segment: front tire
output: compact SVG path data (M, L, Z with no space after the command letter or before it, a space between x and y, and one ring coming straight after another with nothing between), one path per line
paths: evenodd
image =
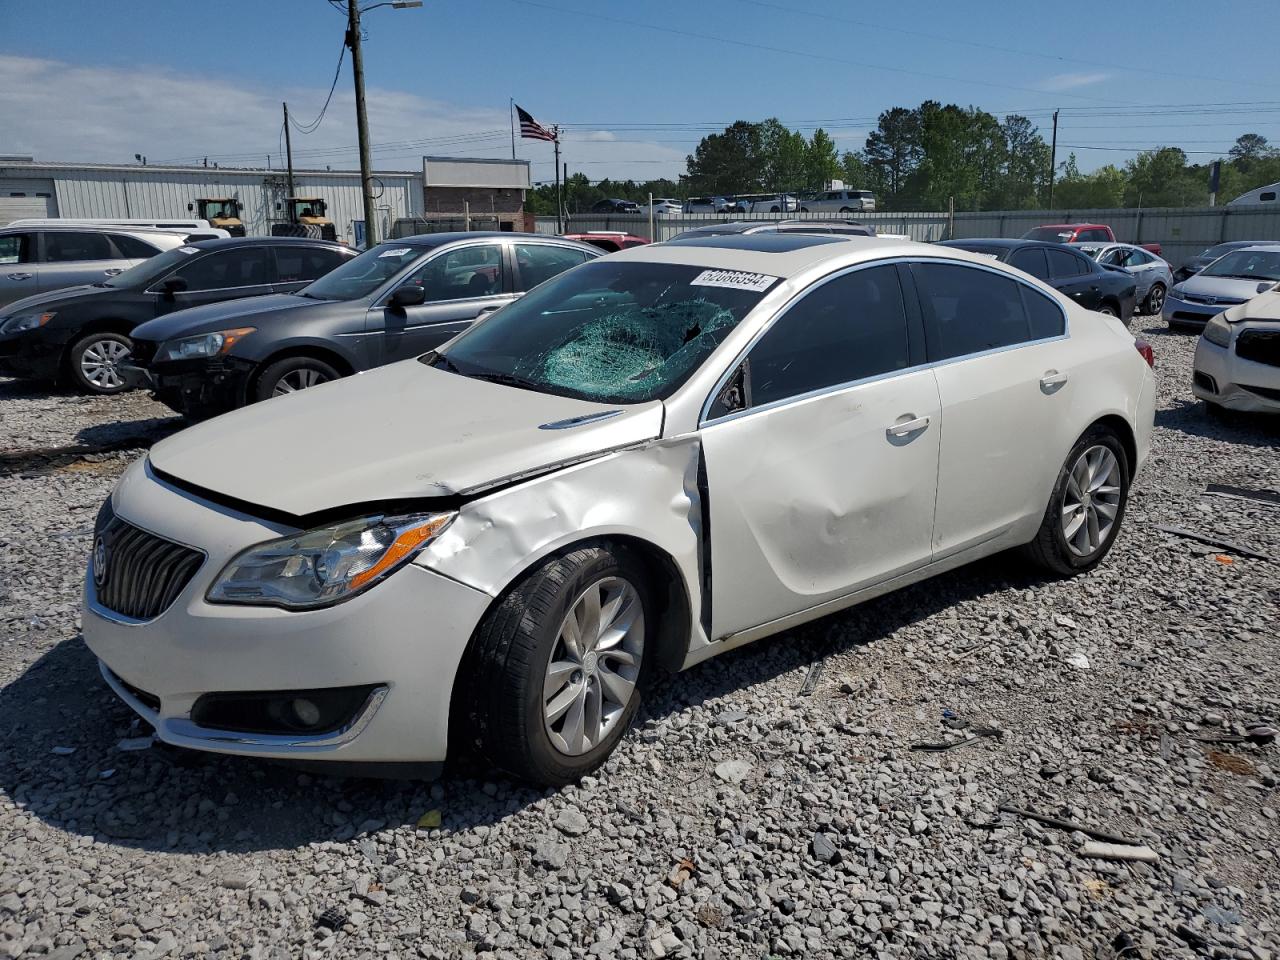
M126 335L112 332L97 332L84 337L74 343L67 355L67 364L71 379L81 389L92 394L109 395L121 393L130 388L119 366L131 356L132 342Z
M295 356L278 360L267 367L258 378L254 391L254 398L259 401L309 388L327 382L338 379L341 375L337 369L325 361L309 356Z
M464 663L459 688L464 697L453 720L491 763L531 782L552 786L571 784L603 764L629 727L641 700L640 690L654 656L656 616L650 587L641 562L622 547L585 546L549 559L524 577L486 616L476 632Z
M1061 468L1036 538L1022 549L1029 559L1054 574L1068 576L1089 571L1105 558L1120 530L1127 502L1131 468L1124 445L1114 431L1104 426L1093 426L1076 442Z
M1143 305L1143 313L1150 315L1159 315L1162 311L1166 294L1165 286L1161 283L1155 283L1149 291Z

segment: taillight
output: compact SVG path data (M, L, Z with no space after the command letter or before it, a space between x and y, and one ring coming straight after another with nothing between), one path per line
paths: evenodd
M1155 363L1155 358L1153 349L1150 343L1142 339L1135 339L1134 344L1137 350L1151 368L1154 369Z

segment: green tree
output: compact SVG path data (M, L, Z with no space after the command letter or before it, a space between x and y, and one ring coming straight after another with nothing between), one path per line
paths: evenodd
M764 174L761 147L761 125L738 120L722 132L704 137L687 160L687 178L690 189L696 193L727 194L750 192L759 189Z
M1089 174L1083 174L1079 171L1075 154L1071 153L1065 162L1059 165L1059 175L1055 185L1053 209L1076 208L1106 208L1122 206L1125 183L1125 173L1112 165L1107 165Z
M919 109L922 158L912 179L912 189L940 210L953 196L958 209L981 209L998 196L1006 158L1005 141L999 122L990 114L973 107L963 108L953 104L944 106L934 101L927 101Z
M1236 142L1229 151L1229 156L1236 167L1245 172L1256 161L1273 153L1269 146L1266 137L1256 133L1246 133L1237 138Z
M1051 158L1050 148L1034 125L1024 116L1008 115L1000 125L1004 143L1005 162L1002 182L992 205L1004 209L1023 209L1038 206L1041 202Z
M867 138L864 151L866 161L882 169L887 192L891 196L897 195L904 187L908 178L914 172L922 157L921 132L921 120L919 111L896 107L880 114L877 128Z
M848 186L855 189L869 189L880 198L885 197L886 191L881 168L870 164L861 152L847 151L841 156L841 177Z
M763 190L783 192L796 190L801 187L805 173L807 144L802 134L787 129L777 118L771 118L759 124L761 173L760 186Z
M1179 147L1164 147L1142 152L1126 163L1125 174L1124 205L1128 207L1167 207L1201 205L1207 202L1207 186L1188 172L1186 155Z
M830 181L839 177L842 171L842 166L834 141L822 128L816 128L807 145L804 167L803 187L808 190L824 190Z

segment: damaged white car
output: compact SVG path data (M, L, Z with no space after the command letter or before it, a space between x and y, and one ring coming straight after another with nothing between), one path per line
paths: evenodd
M170 744L227 753L343 763L440 765L453 747L477 747L495 764L538 783L565 784L600 765L627 730L649 671L676 668L1013 546L1060 576L1086 571L1104 559L1121 527L1129 485L1147 457L1155 397L1151 350L1109 318L1080 309L1028 275L956 249L877 239L768 234L718 237L630 250L564 272L430 354L225 415L160 442L124 475L100 515L84 592L83 634L110 686Z
M1197 345L1193 369L1193 393L1206 403L1210 412L1220 414L1230 411L1261 413L1280 413L1280 294L1273 289L1216 315L1207 324Z

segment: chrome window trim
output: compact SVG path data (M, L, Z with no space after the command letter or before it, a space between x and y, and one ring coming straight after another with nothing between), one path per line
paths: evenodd
M933 369L958 362L994 355L1031 346L1070 339L1070 314L1059 300L1012 273L1012 268L1000 269L984 264L942 257L905 256L865 261L839 269L796 292L789 300L782 304L728 365L702 404L698 424L699 429L748 415L838 392L868 383L881 381L927 369ZM931 361L880 374L832 385L718 417L710 417L710 408L731 377L758 342L792 307L811 292L833 280L862 269L880 266L913 263L936 264L960 266L981 270L1015 282L1053 303L1062 312L1064 329L1061 334L936 361Z
M174 292L175 298L183 294L195 294L241 290L251 290L272 287L275 281L268 283L230 287L217 287L200 290L183 290ZM201 256L176 265L170 272L157 279L154 283L160 285L179 271L206 257ZM241 249L256 249L261 251L273 273L275 262L270 245L261 245L247 245ZM142 291L148 294L165 294L166 290L149 287ZM212 256L221 251L216 250L200 251L208 256ZM178 246L188 246L191 244L183 243Z

